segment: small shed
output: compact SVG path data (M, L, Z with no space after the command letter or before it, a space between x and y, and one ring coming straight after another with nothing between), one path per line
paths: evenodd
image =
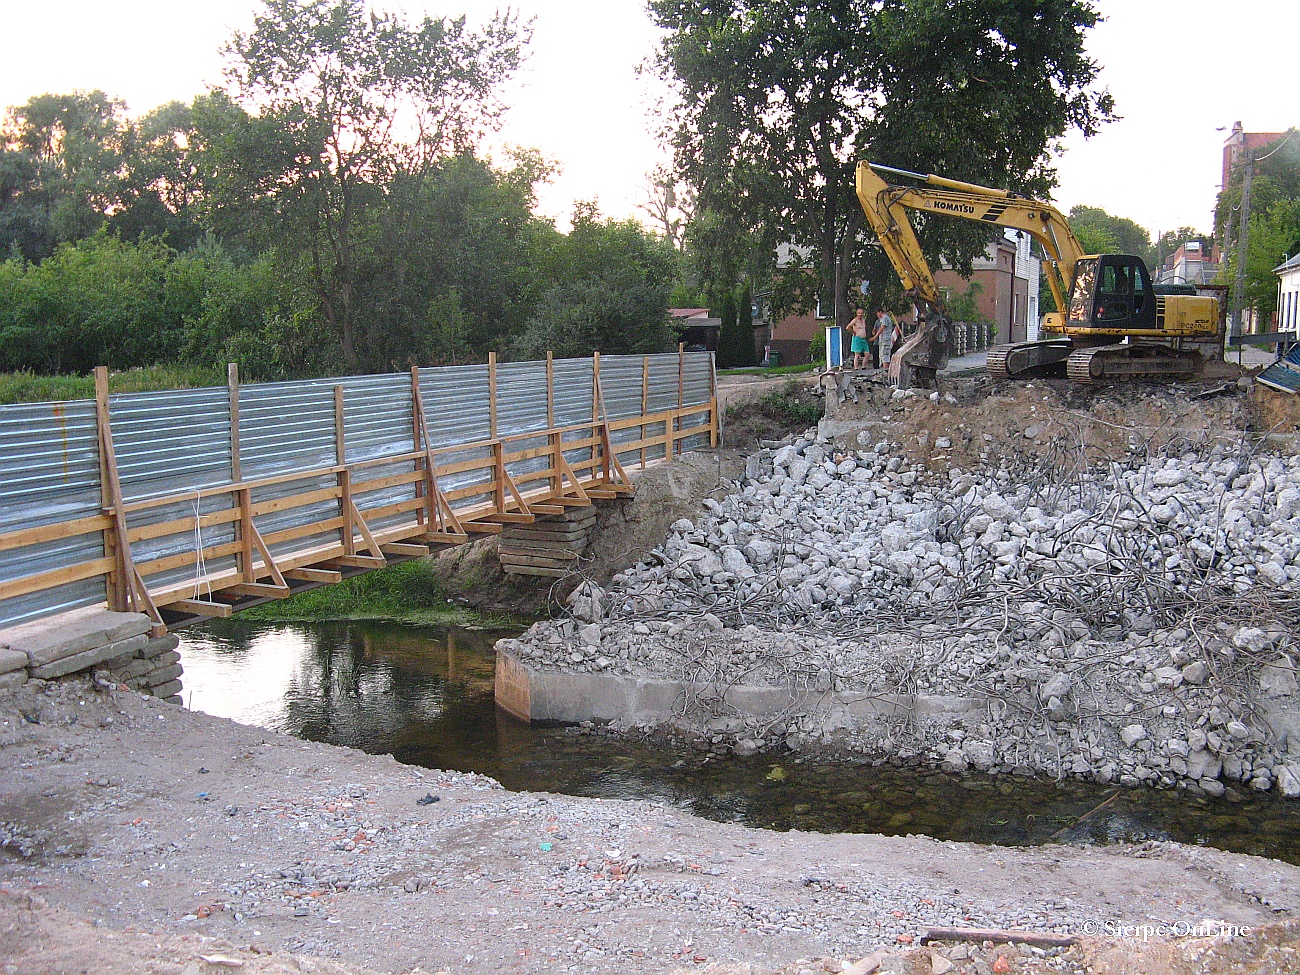
M703 351L716 352L721 324L721 318L709 317L709 309L687 308L673 308L668 311L679 342L684 343L687 351Z

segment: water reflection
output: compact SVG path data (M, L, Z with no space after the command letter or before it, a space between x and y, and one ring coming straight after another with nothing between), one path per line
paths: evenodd
M225 619L185 633L182 638L187 704L199 710L314 740L392 754L406 764L488 773L510 788L615 798L650 799L684 807L709 818L777 829L924 834L950 839L1018 845L1047 842L1105 842L1174 839L1300 862L1300 811L1291 803L1252 794L1235 803L1146 790L1125 790L1099 810L1115 791L1083 783L921 773L830 764L801 764L780 756L725 760L561 728L523 725L497 709L493 701L493 643L504 634L373 623L279 625Z

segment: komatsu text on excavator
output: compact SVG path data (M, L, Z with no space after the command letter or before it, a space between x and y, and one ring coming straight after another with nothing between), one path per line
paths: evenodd
M1200 352L1188 346L1221 338L1220 310L1215 297L1190 294L1156 294L1148 269L1139 257L1126 255L1087 255L1064 218L1053 206L999 190L861 161L856 170L856 192L866 216L907 291L925 317L925 323L895 354L894 374L905 382L925 385L946 362L950 328L944 304L906 213L910 209L1018 229L1030 234L1044 250L1046 276L1058 310L1043 317L1040 340L990 348L987 370L993 378L1061 374L1088 385L1131 379L1177 380L1198 378L1204 365ZM925 187L887 184L876 171L925 182Z

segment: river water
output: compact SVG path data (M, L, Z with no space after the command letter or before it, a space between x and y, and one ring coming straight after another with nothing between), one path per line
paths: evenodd
M1049 842L1108 842L1171 839L1300 863L1300 804L1253 794L1236 801L1149 790L1115 790L1085 783L912 771L801 761L788 754L726 759L563 727L526 726L496 708L493 699L494 642L505 633L366 622L282 624L225 619L183 632L181 646L187 707L313 740L391 754L406 764L489 774L509 789L662 801L712 819L781 830L920 833L944 839L1015 845Z

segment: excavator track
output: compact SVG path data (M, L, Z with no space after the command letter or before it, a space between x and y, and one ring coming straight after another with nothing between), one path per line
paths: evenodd
M993 380L1042 376L1064 376L1064 364L1074 348L1068 339L1044 341L1020 343L989 348L987 355L987 372Z
M1088 386L1138 380L1155 380L1172 381L1197 379L1203 371L1204 361L1199 353L1178 350L1165 346L1139 343L1125 344L1121 343L1077 349L1068 356L1067 373L1072 382Z

